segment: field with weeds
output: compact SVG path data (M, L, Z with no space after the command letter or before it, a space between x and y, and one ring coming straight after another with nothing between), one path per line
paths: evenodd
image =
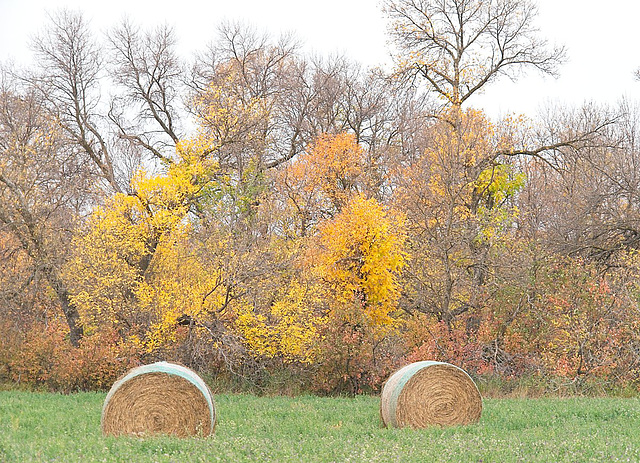
M249 395L215 395L219 422L213 437L181 439L168 437L138 438L104 438L100 431L100 415L105 393L82 393L67 395L13 391L0 392L0 462L244 462L419 462L438 461L473 462L513 462L518 461L563 462L640 461L640 399L606 398L536 399L485 399L482 418L478 424L465 427L421 430L382 428L379 416L379 398L367 396L353 398L289 397L260 397Z

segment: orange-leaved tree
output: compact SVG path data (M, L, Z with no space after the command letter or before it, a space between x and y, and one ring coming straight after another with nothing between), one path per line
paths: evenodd
M365 173L365 153L353 135L346 133L334 134L323 134L314 141L306 152L302 153L289 167L280 174L278 185L288 209L292 210L295 223L295 233L300 236L305 236L323 218L333 216L343 208L356 193L361 192Z

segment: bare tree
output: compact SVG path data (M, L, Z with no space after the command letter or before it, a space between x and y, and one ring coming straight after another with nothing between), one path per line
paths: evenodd
M473 95L497 77L503 75L513 77L526 68L532 68L554 76L558 66L565 58L564 47L550 47L546 41L539 38L534 22L537 14L537 8L528 0L386 0L384 9L390 20L390 34L400 53L398 59L402 72L411 77L423 77L430 89L438 94L449 104L459 107Z
M112 99L109 117L116 125L118 136L164 162L172 162L176 144L183 136L180 122L182 111L180 99L183 88L182 79L183 67L175 52L176 40L174 31L167 26L160 27L151 32L144 32L125 20L119 27L113 29L108 36L112 51L111 76L123 91Z
M267 34L260 34L252 28L239 24L223 24L219 31L219 40L198 57L194 67L192 82L191 110L217 150L211 155L216 156L222 168L232 168L239 176L252 163L260 173L263 169L275 167L298 153L300 132L290 127L291 118L287 117L285 103L288 93L296 83L294 76L298 68L296 53L299 44L287 34L274 41Z
M575 138L575 133L587 133L592 126L592 135L574 143L562 144L544 156L545 163L530 161L526 166L529 181L522 198L522 206L526 219L522 224L534 235L557 253L594 259L603 265L617 265L619 253L640 247L640 180L639 176L640 160L638 145L638 109L624 102L614 122L595 130L598 121L612 120L610 109L593 106L585 107L578 111L567 111L556 115L548 121L546 133L554 131L556 139Z
M103 65L102 53L99 46L92 36L87 23L81 15L64 10L51 17L50 23L43 33L34 39L33 46L38 59L39 69L28 79L38 91L73 143L80 147L98 173L106 182L108 189L117 192L125 191L115 175L113 159L105 133L105 122L101 114L101 89Z
M78 145L96 172L105 182L106 192L130 192L130 178L144 158L159 160L165 163L174 161L175 145L183 135L181 97L183 93L182 65L175 53L175 37L173 31L165 26L150 32L141 31L126 20L107 35L110 46L105 48L94 37L87 22L80 13L63 10L51 16L49 24L32 44L38 58L37 69L27 79L40 93L69 137L70 143ZM106 96L107 92L113 94L109 100Z
M28 263L31 273L23 284L24 288L41 280L46 282L56 296L69 327L71 344L77 346L83 332L77 309L71 300L69 292L62 275L62 270L67 254L74 220L83 206L90 174L78 159L77 155L64 144L64 138L56 124L56 118L49 112L39 94L32 91L21 92L3 82L0 92L0 230L9 233L20 246L20 254Z

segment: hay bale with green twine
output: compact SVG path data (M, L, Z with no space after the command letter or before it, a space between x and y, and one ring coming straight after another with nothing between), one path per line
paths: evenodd
M409 364L392 374L383 387L381 398L381 416L384 425L388 427L402 427L423 428L431 426L451 426L475 423L480 419L482 408L482 400L477 387L469 375L459 367L444 362L422 361Z
M184 366L167 362L158 362L132 369L114 383L105 400L102 411L101 426L104 435L124 435L143 436L161 434L175 435L180 437L195 436L208 436L213 433L216 422L216 415L214 402L208 386L195 372Z

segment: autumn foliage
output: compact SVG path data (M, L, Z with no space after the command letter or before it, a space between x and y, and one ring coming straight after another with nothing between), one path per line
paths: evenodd
M42 69L21 79L0 78L0 383L62 391L104 390L130 366L160 360L181 361L222 388L273 392L376 393L391 371L408 362L431 359L455 363L481 380L535 385L541 391L574 392L640 389L640 219L636 120L629 111L609 120L600 109L560 112L541 122L515 115L494 121L480 110L466 107L467 99L484 85L522 63L552 74L563 55L561 48L549 54L534 41L535 29L520 23L532 13L517 1L512 8L484 11L492 3L478 3L469 17L446 11L461 2L417 2L431 15L469 21L458 28L447 20L432 23L440 29L421 28L416 4L397 0L385 2L402 56L391 75L379 69L365 70L343 58L307 60L287 37L275 42L237 26L222 26L219 41L187 68L176 56L170 31L161 28L140 38L129 22L111 32L109 75L115 95L106 106L100 99L100 51L85 32L82 19L66 13L54 20L52 36L39 42ZM446 50L468 26L496 49L482 60L466 54L477 45ZM78 41L60 39L76 31Z

